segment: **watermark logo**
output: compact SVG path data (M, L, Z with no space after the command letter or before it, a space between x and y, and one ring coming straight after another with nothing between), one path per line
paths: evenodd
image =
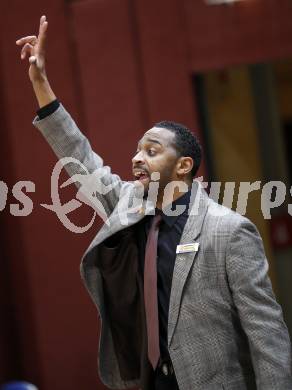
M51 177L51 195L52 205L42 204L40 205L54 212L65 227L72 232L77 233L83 233L90 229L94 222L97 214L107 224L109 224L106 211L101 199L109 193L118 183L118 181L114 181L107 185L103 181L109 173L106 168L104 169L96 169L93 173L89 173L88 169L78 160L72 157L66 157L59 160L54 167ZM66 215L80 207L84 204L90 206L93 210L93 214L89 223L85 226L81 227L77 226ZM73 199L63 205L61 202L59 192L59 188L64 188L73 183L79 188L76 194L76 199ZM59 180L62 169L70 164L74 164L76 170L77 166L83 173L74 174L65 182L59 186Z
M145 200L144 214L154 214L157 202L159 191L159 182L160 176L159 172L152 172L146 194L142 184L138 181L132 182L133 193L128 187L123 186L123 182L116 175L112 175L109 167L103 166L91 172L78 160L72 157L66 157L59 160L54 167L51 177L51 204L41 204L41 206L55 213L65 228L74 233L80 234L89 231L98 215L106 225L111 226L109 217L114 206L120 225L127 225L131 219L130 214L136 213ZM271 181L264 184L260 181L253 182L239 182L235 211L242 215L246 214L249 195L255 191L260 191L261 209L264 219L271 219L271 210L281 206L287 201L287 187L282 181ZM231 212L236 194L236 182L204 182L202 177L195 180L191 189L191 199L192 207L187 211L191 215L198 215L200 206L200 195L203 188L209 188L209 197L217 203L223 190L223 207L213 207L210 212L223 216ZM33 210L33 202L25 192L35 192L35 184L31 181L19 181L13 186L12 193L14 198L20 202L10 204L10 213L14 216L29 216ZM187 205L176 205L175 210L171 207L174 193L178 191L182 193L189 191L187 184L181 181L172 181L166 185L163 190L162 211L169 216L180 216L185 210ZM86 226L77 226L69 219L69 214L85 204L92 208L92 217ZM76 198L62 204L59 191L72 184L77 186ZM0 212L5 209L8 196L8 186L0 180ZM71 177L60 185L60 174L65 167ZM292 216L292 204L288 204L288 214ZM292 197L292 186L288 191Z

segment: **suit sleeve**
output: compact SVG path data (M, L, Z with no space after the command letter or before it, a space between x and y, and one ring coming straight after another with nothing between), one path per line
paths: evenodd
M74 176L74 182L78 188L82 187L83 195L88 198L94 191L94 196L100 201L107 216L110 215L118 201L123 182L118 175L112 174L110 167L104 166L102 158L93 151L88 140L82 133L77 126L75 122L61 104L53 113L41 119L37 117L33 120L33 125L39 129L59 159L67 157L74 158L78 163L70 162L64 166L70 176Z
M255 226L247 219L242 220L232 234L226 256L226 266L229 283L235 305L238 311L241 323L248 338L257 384L258 390L292 390L291 359L291 346L288 331L283 319L281 307L276 301L268 274L268 263L264 252L262 240Z

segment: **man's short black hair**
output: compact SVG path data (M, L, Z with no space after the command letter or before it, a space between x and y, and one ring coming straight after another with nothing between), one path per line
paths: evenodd
M185 126L179 123L171 121L162 121L155 124L154 127L163 128L167 129L175 134L175 141L174 146L178 153L179 157L190 157L194 160L194 165L191 172L193 178L196 174L200 165L202 157L202 150L199 142L196 136Z

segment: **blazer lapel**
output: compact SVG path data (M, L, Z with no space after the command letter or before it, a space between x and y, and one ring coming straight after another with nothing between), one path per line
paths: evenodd
M168 344L170 345L172 339L178 316L180 307L183 289L186 281L195 259L197 252L182 253L177 254L174 268L171 292L169 309L168 330ZM192 193L190 209L190 213L181 238L180 245L193 243L199 241L198 239L200 234L205 216L208 208L209 200L208 196L202 186L199 182L194 182L197 187ZM200 244L198 250L200 250Z

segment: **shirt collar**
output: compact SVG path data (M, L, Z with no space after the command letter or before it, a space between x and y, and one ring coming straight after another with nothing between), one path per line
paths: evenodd
M187 213L188 211L191 195L191 190L189 190L189 191L185 193L173 202L172 203L171 205L167 207L167 209L171 209L172 211L176 210L177 206L186 206L184 211L182 213L180 212L176 215L167 215L167 214L163 212L163 210L156 209L156 214L161 214L162 218L163 221L170 227L172 227L180 216Z

